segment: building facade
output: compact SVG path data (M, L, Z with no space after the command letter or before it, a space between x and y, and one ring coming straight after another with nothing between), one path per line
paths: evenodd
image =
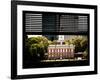
M74 58L74 50L75 46L73 45L50 45L48 46L47 59L52 60L61 59L65 59Z

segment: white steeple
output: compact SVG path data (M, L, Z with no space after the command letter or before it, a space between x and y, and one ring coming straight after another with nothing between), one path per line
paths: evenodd
M60 45L63 45L64 37L64 35L59 35L58 38L58 42L60 42Z

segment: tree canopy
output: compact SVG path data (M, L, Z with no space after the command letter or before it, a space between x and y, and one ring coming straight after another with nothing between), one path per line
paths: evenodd
M27 48L28 52L28 54L31 54L31 56L35 57L39 57L37 58L42 59L44 55L44 53L48 52L47 51L47 48L49 44L48 39L46 37L42 36L41 37L39 36L37 37L35 37L27 38L25 42L26 42L25 45L26 43L25 47Z
M71 44L75 45L75 50L76 54L78 52L83 52L87 50L88 48L88 40L86 36L76 36L71 39L67 40L65 40L66 45L67 44Z

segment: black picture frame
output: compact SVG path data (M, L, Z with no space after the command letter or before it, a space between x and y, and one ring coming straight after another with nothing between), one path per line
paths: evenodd
M17 79L32 78L38 78L47 77L51 77L66 76L80 75L84 75L97 74L97 6L95 5L85 5L75 4L71 4L55 3L41 2L25 1L11 1L11 79ZM34 6L32 5L36 6L40 6L51 7L66 8L74 8L87 9L94 10L94 47L95 45L94 50L94 54L95 52L94 57L94 69L93 71L89 71L73 72L69 72L55 73L39 74L35 74L19 75L17 73L17 67L18 69L17 64L17 56L18 58L17 53L17 35L18 37L17 32L17 24L18 26L17 20L18 22L17 15L18 17L17 10L18 12L17 7L18 5L22 5L26 6L24 5L30 6ZM91 26L90 27L91 29Z

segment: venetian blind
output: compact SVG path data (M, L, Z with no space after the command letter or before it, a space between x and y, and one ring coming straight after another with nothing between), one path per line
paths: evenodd
M88 16L75 15L73 14L74 15L63 14L65 15L61 14L52 14L48 13L42 14L43 13L39 14L31 13L26 13L25 16L25 31L28 32L87 32L88 26Z

